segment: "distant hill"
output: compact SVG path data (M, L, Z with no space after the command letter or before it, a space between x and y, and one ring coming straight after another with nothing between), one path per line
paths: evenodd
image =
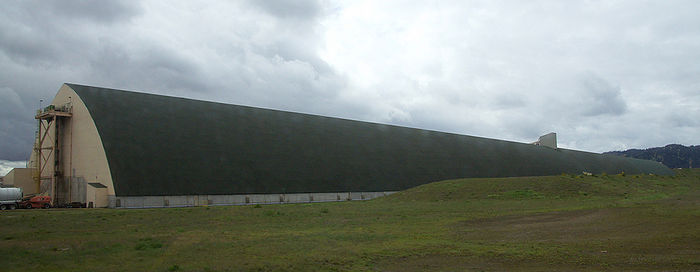
M646 149L631 149L624 151L616 151L606 152L603 154L610 154L628 157L658 161L670 168L700 168L700 146L685 146L677 144L670 144L663 147L658 147Z

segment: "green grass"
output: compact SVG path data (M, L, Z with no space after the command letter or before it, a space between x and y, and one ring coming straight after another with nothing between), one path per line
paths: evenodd
M640 175L607 175L595 176L567 175L540 177L449 180L421 186L386 197L368 201L298 204L124 210L96 209L71 210L65 209L7 211L0 213L0 271L379 271L423 271L427 270L478 271L608 270L613 271L698 271L700 265L700 170L678 170L675 177Z

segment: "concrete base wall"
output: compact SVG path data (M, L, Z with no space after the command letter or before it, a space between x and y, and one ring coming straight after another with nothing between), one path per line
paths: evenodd
M125 197L109 196L109 208L150 208L173 207L209 206L224 205L240 205L263 204L301 203L320 202L346 201L359 200L367 200L396 193L392 191L385 192L354 192L332 193L311 193L289 194L259 194L237 195L197 195L175 196L137 196Z

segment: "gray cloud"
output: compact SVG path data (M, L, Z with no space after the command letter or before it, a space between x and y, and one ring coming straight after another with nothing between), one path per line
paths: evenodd
M322 6L318 1L310 0L290 1L282 0L258 1L252 0L247 2L252 6L256 7L274 16L285 18L290 18L299 19L303 21L308 20L312 20L318 17L322 11Z
M44 14L50 13L63 18L68 21L79 21L83 20L89 23L108 24L125 21L141 13L140 8L132 1L103 1L99 2L87 0L52 0L46 1L36 0L34 1L25 1L25 4L29 6L34 10L39 6L45 6Z
M142 91L200 99L330 115L338 108L353 109L337 102L336 95L346 81L318 56L317 50L321 47L317 23L324 7L315 1L264 2L194 2L66 1L25 1L7 3L0 13L0 62L8 72L0 75L0 86L4 100L0 100L3 116L0 134L4 140L0 147L0 159L25 160L31 149L31 141L35 125L32 117L40 99L49 102L62 82L68 82ZM194 6L199 12L191 12Z
M197 64L181 54L171 49L148 43L141 44L138 48L126 48L119 46L118 42L104 41L94 48L95 55L86 60L87 76L91 81L109 82L111 86L120 86L124 88L132 88L139 89L143 86L148 86L156 91L165 90L172 92L180 92L179 96L189 93L205 93L210 91L210 84L203 79L202 70Z
M0 11L0 113L0 159L24 161L30 152L35 125L33 115L40 98L49 102L63 81L340 117L527 142L549 131L558 132L562 146L599 152L628 147L644 148L672 143L697 144L700 124L692 119L700 113L700 64L693 60L700 59L700 4L695 1L636 2L484 1L424 3L400 3L384 1L306 1L8 1Z
M700 125L700 120L698 120L698 116L700 116L700 107L696 106L691 108L686 108L681 106L681 108L673 109L665 115L665 121L670 125L675 128L694 128Z
M588 75L583 78L581 83L584 88L580 94L581 98L581 105L583 109L583 115L588 116L596 116L605 114L614 115L620 115L625 113L627 107L621 96L620 87L614 86L601 78L593 75Z
M31 111L24 110L24 102L20 95L13 89L6 87L0 87L0 96L2 99L0 110L0 129L0 140L0 150L3 154L3 158L11 160L26 160L31 150L32 133L34 126L32 119Z
M67 59L82 56L82 49L86 41L85 36L88 29L94 29L96 25L106 27L114 23L123 22L139 14L139 8L131 2L125 1L105 1L97 2L93 1L75 0L60 1L51 0L47 1L18 1L4 4L3 19L0 19L0 49L9 57L28 65L54 65Z

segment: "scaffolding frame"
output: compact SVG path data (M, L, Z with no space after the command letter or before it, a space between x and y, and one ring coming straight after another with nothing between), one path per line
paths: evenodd
M38 126L38 144L35 148L37 155L38 189L38 193L42 193L41 187L44 181L50 182L50 188L51 204L53 207L56 203L56 193L58 181L63 179L63 174L61 170L61 150L60 145L61 136L60 121L72 118L72 106L65 107L58 111L53 104L42 111L40 110L35 117L39 122ZM50 175L43 175L46 168L49 164L53 164ZM53 162L49 161L53 158Z

